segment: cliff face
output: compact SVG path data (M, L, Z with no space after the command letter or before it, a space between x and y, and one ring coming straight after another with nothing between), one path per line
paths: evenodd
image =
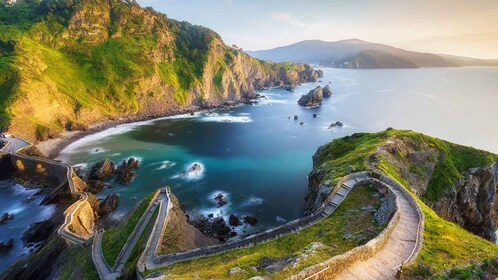
M310 213L320 206L324 199L335 185L336 180L354 169L361 170L372 170L382 173L386 173L403 182L432 209L441 217L491 241L496 241L495 232L498 228L498 156L487 152L450 143L445 141L420 134L411 132L389 130L378 135L373 134L369 135L358 134L338 140L318 149L313 158L313 169L309 176L309 193L306 200L306 213ZM354 157L344 157L345 153L354 153Z
M70 0L64 1L43 1L39 4L20 1L15 5L0 5L0 89L2 99L0 103L0 125L17 135L33 140L43 140L65 130L83 129L89 124L106 119L130 115L164 115L192 105L212 105L230 101L239 101L252 96L255 90L271 86L315 81L322 73L304 64L281 64L264 62L250 57L239 50L226 46L217 33L206 28L168 19L165 15L140 6L132 1Z

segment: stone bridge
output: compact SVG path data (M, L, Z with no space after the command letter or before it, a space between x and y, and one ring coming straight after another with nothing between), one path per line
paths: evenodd
M93 209L88 201L88 196L85 191L87 188L86 184L77 176L71 166L56 161L22 154L18 151L32 144L19 138L8 138L6 145L1 149L2 155L0 162L1 169L6 171L0 173L0 178L6 177L10 173L14 173L18 176L28 181L40 183L53 187L53 191L44 202L53 198L57 194L67 194L70 200L75 202L66 209L64 213L64 222L58 230L58 234L70 245L84 245L90 242L94 233L94 229L95 215Z

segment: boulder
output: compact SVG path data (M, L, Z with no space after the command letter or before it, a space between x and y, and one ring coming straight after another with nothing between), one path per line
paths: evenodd
M21 238L24 244L31 244L38 243L45 240L50 237L51 234L56 230L57 226L53 221L49 220L39 222L31 223L26 231L25 230Z
M87 183L87 192L89 192L93 194L96 194L100 192L105 186L105 182L101 180L88 180Z
M332 96L332 92L329 85L326 85L323 89L323 97L330 97Z
M247 272L239 267L232 267L229 271L229 275L231 275L244 274Z
M102 216L112 212L113 210L117 208L118 202L118 196L115 194L111 194L113 195L108 195L104 200L100 202L99 207L99 209L97 213Z
M98 163L94 164L91 168L91 170L88 176L88 181L92 180L105 181L109 175L110 176L115 170L115 167L113 162L112 162L108 159L104 159L104 160Z
M227 204L228 202L227 200L222 193L217 194L214 198L217 202L217 206L220 207L221 207Z
M0 253L3 252L5 252L11 249L12 248L14 244L14 240L12 238L7 241L5 242L0 242Z
M232 214L229 217L229 224L232 226L239 226L241 223L239 218Z
M320 105L323 100L323 87L319 86L307 93L306 95L302 95L300 99L298 100L298 104L301 106L308 107L312 107Z
M14 214L5 212L0 216L0 224L4 224L8 222L8 221L13 219L14 218Z
M253 225L257 223L258 222L256 218L252 216L245 216L244 219L245 222L251 225Z
M328 127L328 129L338 127L342 127L345 125L342 123L343 122L337 121L333 123Z
M135 174L133 170L138 167L139 163L139 161L133 158L129 158L128 161L124 160L121 165L117 168L116 172L118 173L116 180L119 184L124 185L130 183L133 178Z

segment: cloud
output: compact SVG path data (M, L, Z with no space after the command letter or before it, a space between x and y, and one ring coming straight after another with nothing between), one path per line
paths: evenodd
M297 26L301 27L305 26L305 24L296 18L287 13L280 12L276 12L272 14L271 13L271 18L274 20L282 22L292 26Z

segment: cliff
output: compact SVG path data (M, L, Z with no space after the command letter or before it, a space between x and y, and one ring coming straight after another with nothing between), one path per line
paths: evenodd
M309 176L309 193L306 199L307 213L315 209L341 177L349 172L356 171L369 170L384 174L394 178L416 195L425 217L424 240L422 250L417 259L416 264L408 269L413 276L447 275L451 268L460 268L472 265L479 266L483 263L493 263L498 253L498 246L489 241L496 241L495 232L498 228L498 182L497 169L498 155L476 149L455 144L439 139L411 131L389 129L378 133L359 133L337 139L319 148L313 158L313 169Z
M88 125L99 121L133 115L153 116L165 115L190 106L206 106L247 99L253 96L255 90L271 86L315 81L322 74L307 65L290 63L281 64L264 62L253 58L234 48L226 46L218 34L206 28L176 21L149 8L142 8L133 1L105 0L61 1L20 1L15 5L0 4L0 126L30 140L45 140L65 130L84 130Z
M363 164L356 166L351 162L351 168L367 169L385 173L386 165L391 166L396 178L404 181L412 190L419 197L441 217L491 241L496 241L495 231L498 230L498 155L448 142L413 132L390 130L377 136L374 141L369 147L367 142L357 143L369 148L371 152L362 155ZM307 199L307 209L313 210L328 192L333 180L325 180L330 169L324 165L324 158L328 155L322 146L314 157L314 168L310 175L310 193ZM344 170L334 170L340 173L345 172L348 168L343 166Z

